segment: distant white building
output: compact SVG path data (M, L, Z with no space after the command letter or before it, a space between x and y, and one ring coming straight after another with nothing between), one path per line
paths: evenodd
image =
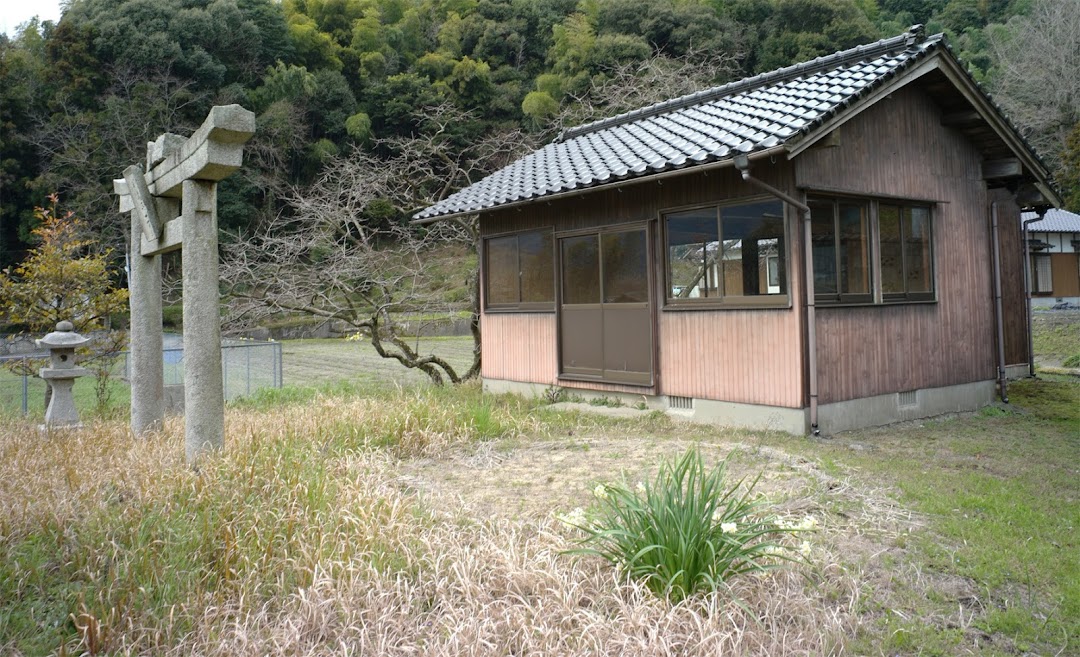
M1064 302L1080 305L1080 215L1057 209L1049 209L1041 220L1028 224L1028 246L1031 256L1031 286L1033 307L1048 307ZM1038 218L1034 212L1022 213L1022 221Z

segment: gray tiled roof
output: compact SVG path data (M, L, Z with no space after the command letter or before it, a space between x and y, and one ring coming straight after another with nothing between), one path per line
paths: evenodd
M555 141L413 216L418 220L477 212L507 204L695 165L729 159L740 153L752 153L790 142L804 135L859 98L924 57L944 41L940 35L923 38L921 25L902 35L707 90L564 131Z
M1028 225L1029 232L1080 232L1080 215L1063 210L1051 208L1046 213L1043 219L1032 223ZM1024 212L1021 216L1022 220L1034 219L1038 216L1035 212Z

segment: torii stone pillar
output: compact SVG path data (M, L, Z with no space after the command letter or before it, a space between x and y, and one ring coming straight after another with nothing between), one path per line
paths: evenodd
M164 416L163 360L161 298L161 254L182 249L185 388L185 445L188 462L195 462L203 451L222 447L224 440L224 407L221 354L216 196L217 184L242 165L243 144L255 133L255 114L237 105L213 107L203 125L188 139L166 133L148 145L146 172L138 164L127 168L122 179L113 181L122 212L131 212L131 242L129 270L131 321L131 429L138 436L160 427Z

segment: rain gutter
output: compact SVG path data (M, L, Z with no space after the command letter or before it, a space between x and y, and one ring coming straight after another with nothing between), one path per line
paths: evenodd
M816 308L813 284L813 260L811 236L811 211L806 203L767 183L751 176L749 159L744 156L736 156L733 160L734 166L740 170L743 179L798 209L802 213L804 257L804 295L806 300L808 379L810 410L810 424L811 434L817 436L821 434L818 424L818 376L816 326Z
M992 201L990 209L991 214L994 286L994 301L996 317L996 332L997 336L999 393L1002 402L1008 403L1007 386L1007 380L1005 364L1004 326L1002 296L1001 265L1000 243L998 221L998 201Z
M1046 213L1046 206L1036 207L1037 217L1022 221L1022 246L1024 254L1025 270L1024 280L1026 305L1025 310L1025 317L1027 324L1029 375L1034 378L1035 371L1033 344L1032 279L1031 260L1029 242L1029 224L1042 220Z

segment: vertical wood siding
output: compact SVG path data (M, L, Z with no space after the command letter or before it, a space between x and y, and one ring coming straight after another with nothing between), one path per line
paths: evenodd
M1051 264L1053 293L1054 297L1063 297L1080 296L1080 260L1076 253L1051 253L1050 258Z
M993 190L989 194L990 201L997 201L1002 275L1002 298L1004 322L1004 336L1006 365L1025 364L1028 360L1028 335L1027 318L1024 310L1026 302L1023 234L1019 208L1008 190Z
M818 307L817 322L820 402L826 403L918 388L934 387L992 379L995 371L995 343L992 268L987 192L981 178L981 155L956 131L941 125L941 112L924 92L913 84L884 99L841 127L839 147L812 148L796 159L796 181L800 187L839 189L940 201L934 209L933 239L937 302L932 304L838 308Z

